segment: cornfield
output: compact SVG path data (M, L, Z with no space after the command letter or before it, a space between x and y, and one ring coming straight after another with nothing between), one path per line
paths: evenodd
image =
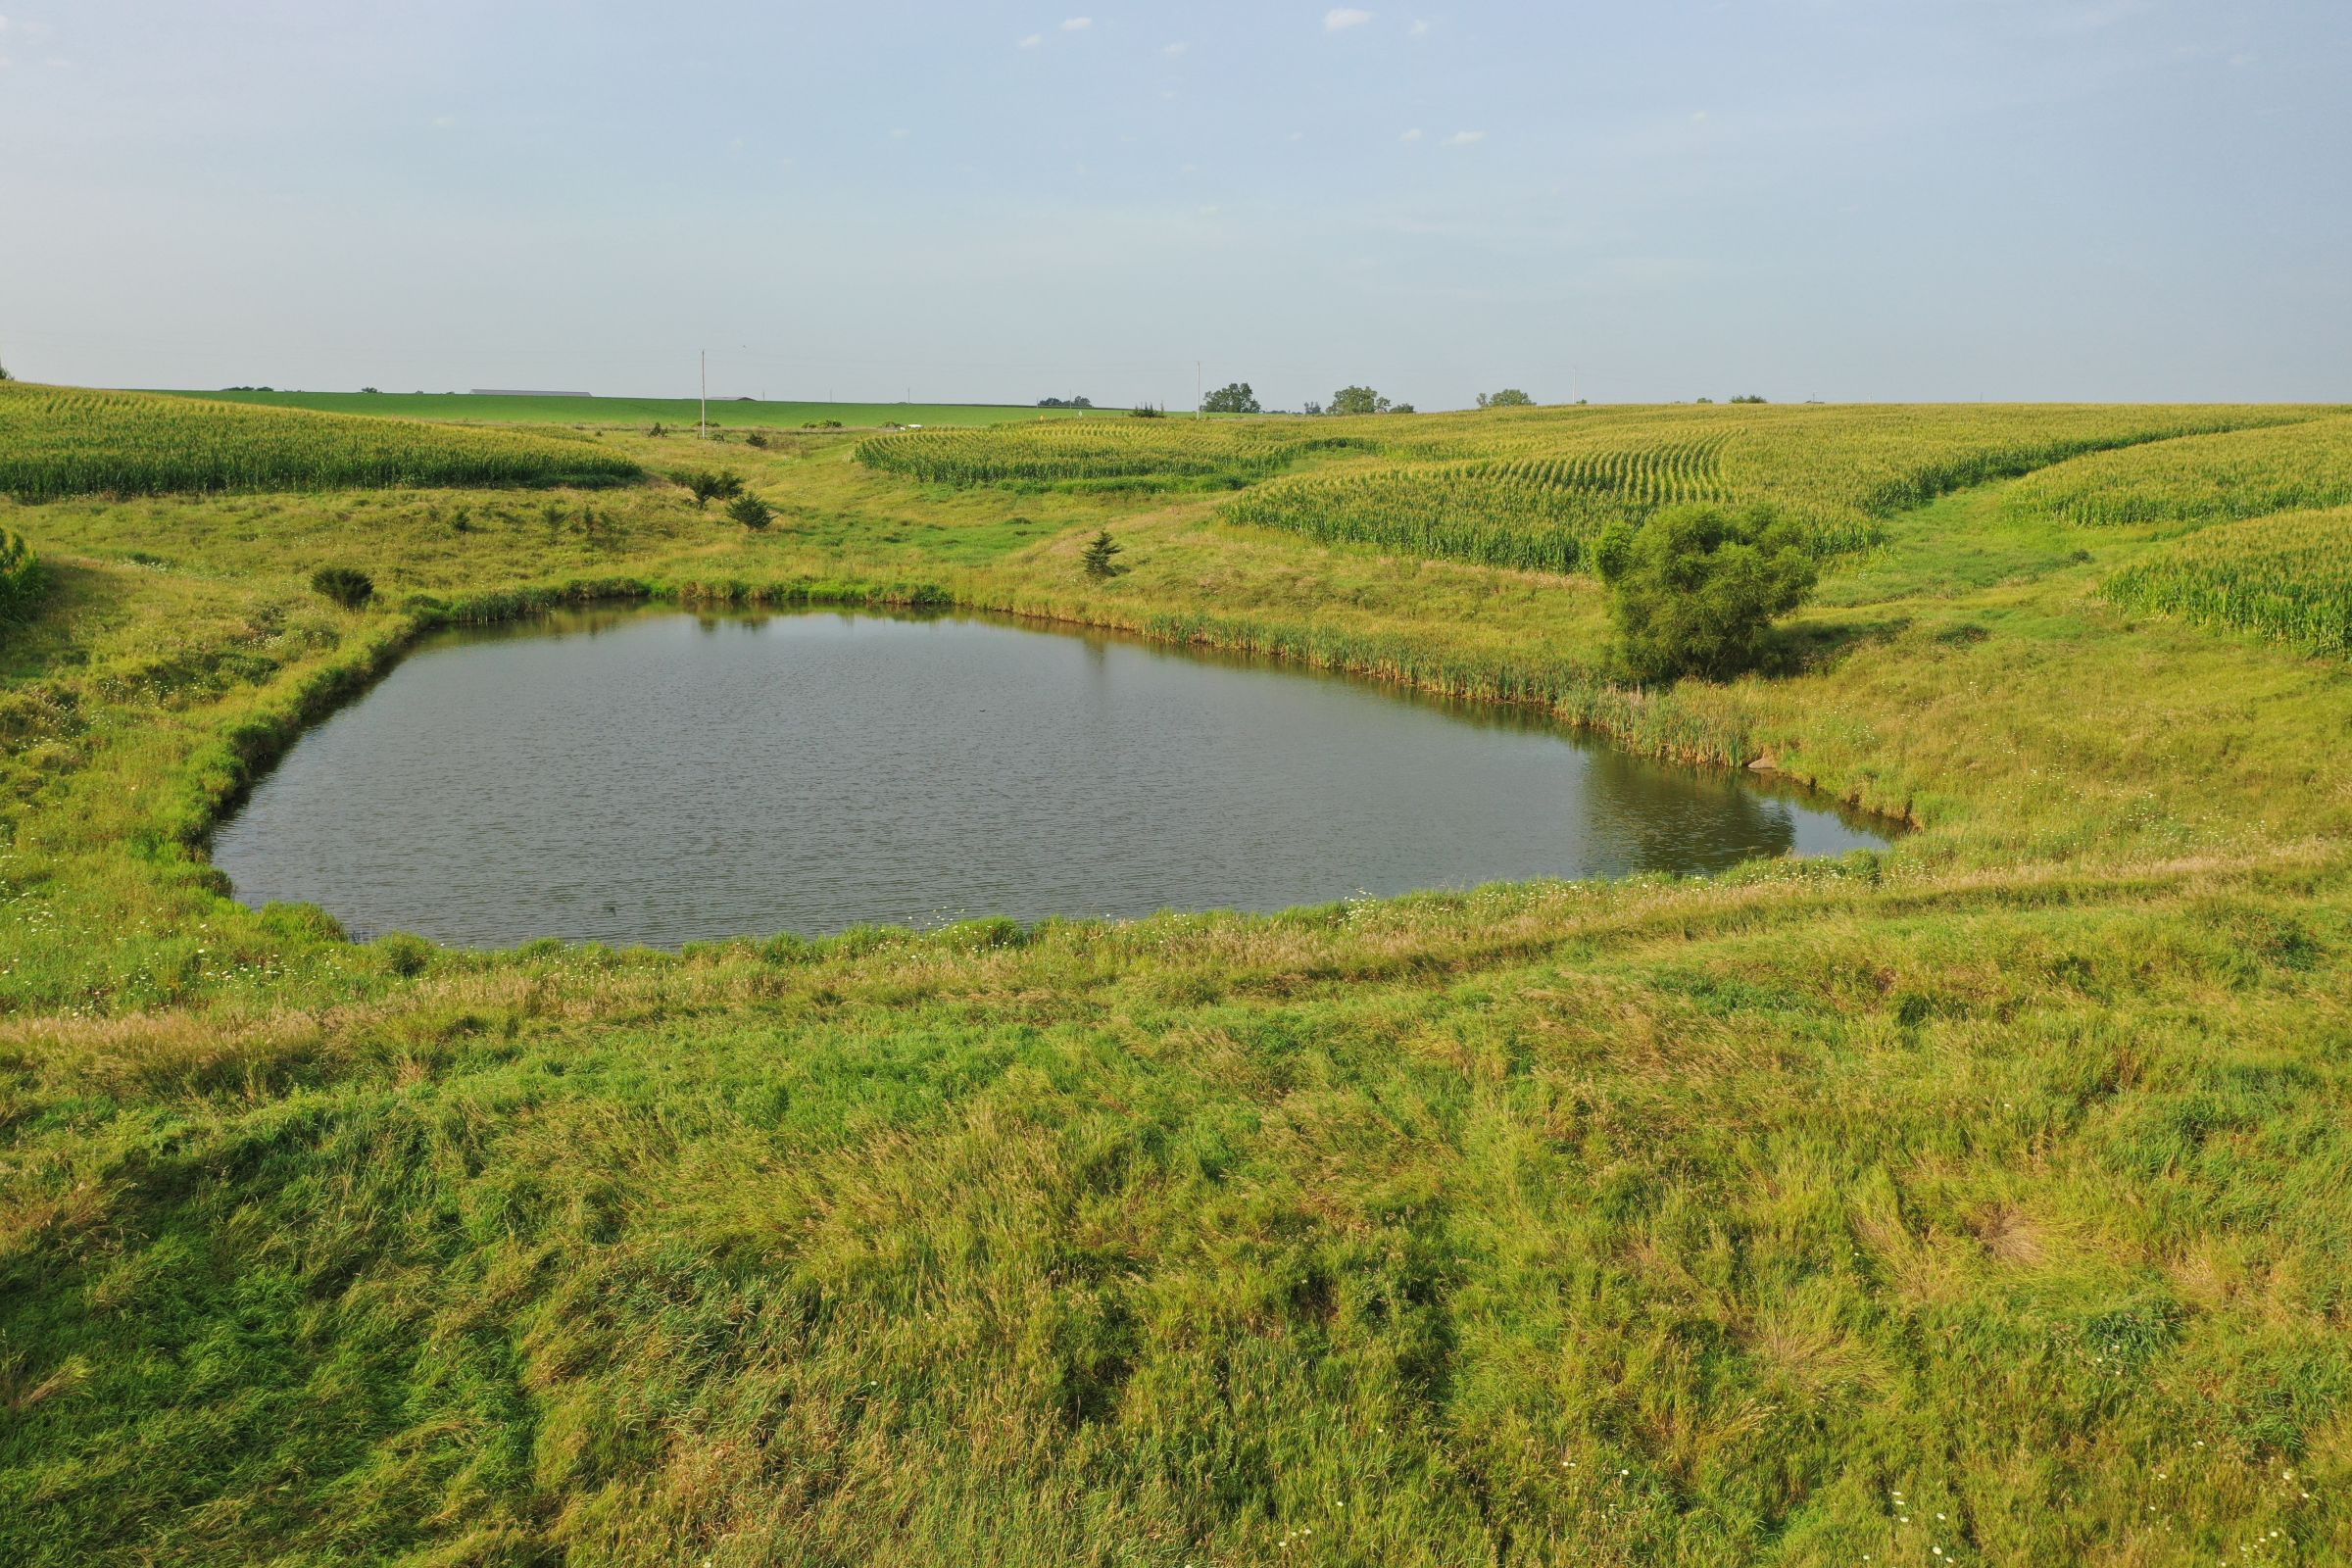
M2056 518L2085 526L2212 521L2264 515L2284 511L2323 509L2352 503L2352 419L2336 416L2284 426L2199 437L2080 459L2036 474L2015 488L2005 504L2019 518Z
M2180 616L2193 622L2250 631L2325 657L2352 658L2352 507L2329 511L2292 513L2213 526L2192 534L2151 560L2119 572L2102 586L2104 596L2125 609Z
M1292 529L1325 542L1353 542L1433 557L1470 560L1519 568L1570 572L1583 568L1591 545L1611 520L1680 502L1729 500L1718 466L1719 439L1674 443L1646 449L1605 449L1491 461L1380 465L1286 478L1259 487L1228 504L1223 514L1233 522Z
M1388 462L1352 462L1318 473L1275 478L1228 504L1223 514L1233 522L1286 528L1317 538L1524 568L1581 570L1591 542L1616 517L1639 521L1661 507L1684 502L1765 503L1803 521L1821 558L1866 550L1884 538L1884 517L1954 490L2095 450L2265 421L2311 418L2311 411L2183 408L1682 408L1631 410L1550 409L1350 423L1375 427Z
M128 494L396 486L526 485L611 481L637 477L638 465L585 437L459 427L374 417L258 408L138 393L102 392L11 383L0 385L0 492L30 503L75 494Z
M868 439L856 449L858 460L869 466L929 483L963 485L1002 482L1055 482L1142 478L1245 482L1279 472L1311 451L1364 445L1358 438L1322 428L1324 421L1140 421L1123 419L1040 421L975 429L910 431Z
M1591 542L1615 518L1637 520L1677 502L1766 503L1804 522L1821 557L1867 550L1884 538L1884 518L1951 491L2112 448L2312 418L2330 411L2295 408L2055 406L1675 406L1633 408L1533 408L1442 415L1333 418L1270 417L1243 422L1087 420L898 434L865 441L858 456L870 466L933 483L1141 481L1216 482L1254 486L1222 509L1227 521L1296 531L1316 539L1531 569L1579 571ZM1289 471L1314 452L1331 456L1309 472Z

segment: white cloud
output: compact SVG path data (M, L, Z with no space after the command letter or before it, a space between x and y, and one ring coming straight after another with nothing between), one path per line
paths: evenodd
M1362 24L1371 21L1371 13L1360 9L1343 7L1330 9L1323 20L1326 31L1337 31Z
M1162 53L1169 58L1175 58L1183 56L1189 49L1189 43L1178 41L1163 46Z
M457 122L456 117L449 115L443 115L434 118L430 122L432 127L438 129L447 129L455 126Z
M1472 145L1485 139L1487 133L1483 130L1458 130L1446 139L1444 145L1457 147Z
M894 139L907 139L911 134L911 129L905 127L892 128L889 134Z
M1062 31L1077 31L1089 29L1093 24L1093 18L1082 16L1065 20L1060 25Z
M1430 24L1425 20L1415 20L1408 29L1408 35L1417 37L1427 35L1430 30Z
M1416 142L1422 139L1424 134L1423 130L1419 128L1412 128L1403 132L1399 138L1400 141L1408 143Z
M1026 49L1034 49L1040 47L1044 41L1042 34L1033 33L1018 40L1017 48Z

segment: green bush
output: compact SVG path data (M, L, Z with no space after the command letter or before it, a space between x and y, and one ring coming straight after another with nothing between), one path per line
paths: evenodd
M774 514L772 508L758 496L747 492L736 498L728 509L730 517L754 532L765 530L773 520Z
M12 617L29 606L37 591L38 564L33 552L22 537L7 529L0 527L0 617Z
M374 585L368 574L354 568L339 566L324 566L315 571L311 579L311 587L318 593L345 609L356 610L365 606L374 596Z
M1711 506L1686 506L1664 510L1637 526L1623 519L1604 532L1593 553L1595 565L1610 591L1610 612L1618 633L1617 657L1625 674L1640 682L1692 674L1721 679L1753 666L1765 647L1773 618L1794 609L1816 584L1817 572L1803 528L1760 507L1737 512Z

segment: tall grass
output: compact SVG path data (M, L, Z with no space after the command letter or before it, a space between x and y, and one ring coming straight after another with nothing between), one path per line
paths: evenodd
M412 486L483 486L598 483L634 478L641 470L634 461L586 437L440 426L389 419L246 407L158 395L88 391L13 383L0 386L0 493L34 503L76 494L131 494Z

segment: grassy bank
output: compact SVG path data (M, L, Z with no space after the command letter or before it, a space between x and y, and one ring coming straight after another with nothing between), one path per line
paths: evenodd
M1820 1563L2328 1562L2352 1553L2352 1231L2344 1212L2352 944L2341 753L2352 690L2342 660L2107 596L2115 578L2176 559L2180 521L2074 523L1991 481L1876 515L1880 543L1835 559L1769 674L1642 695L1602 677L1600 596L1586 579L1335 545L1234 520L1213 494L918 482L828 436L726 457L780 515L754 536L666 483L538 494L410 488L0 506L43 563L37 609L0 635L0 1547L24 1561ZM1241 648L1552 710L1663 755L1776 769L1921 825L1888 853L1827 864L1762 862L1709 881L1530 885L1291 912L718 943L677 956L544 945L496 956L342 941L318 910L238 906L200 855L206 820L308 719L382 668L418 626L613 591L698 602L920 597ZM338 611L305 587L324 564L368 571L377 605ZM1133 570L1098 583L1077 567L1083 539L1109 526ZM670 446L631 433L604 445L660 472ZM1450 423L1394 420L1384 441L1455 440Z

